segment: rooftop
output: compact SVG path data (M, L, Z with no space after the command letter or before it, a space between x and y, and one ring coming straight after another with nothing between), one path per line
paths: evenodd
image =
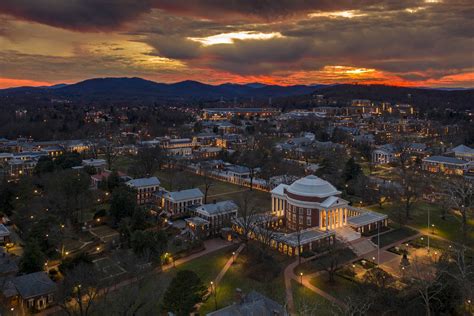
M462 165L467 164L467 162L463 160L456 158L444 156L433 156L425 158L424 157L423 161L433 162L440 163L444 163Z
M203 198L204 196L200 189L196 188L192 188L194 189L190 189L178 191L169 192L164 194L165 197L171 199L175 201L189 200L194 199Z
M41 272L32 273L15 277L12 281L18 292L24 300L29 298L47 294L54 292L57 288L55 283L48 277L46 273L41 271Z
M160 184L160 182L158 178L156 177L151 177L147 178L142 178L129 180L126 184L132 187L138 187L155 186L159 186Z
M342 193L336 189L333 185L326 181L318 177L313 175L309 175L294 182L287 188L287 191L294 194L302 196L328 197L334 195Z
M230 200L226 200L226 201L217 202L217 203L208 204L204 204L200 206L195 210L200 213L205 213L208 215L216 215L218 214L230 212L238 209L238 207L235 203L235 202Z
M271 299L255 291L252 291L247 294L242 296L241 302L233 304L218 310L212 312L207 314L207 316L252 316L256 315L265 316L270 316L279 315L283 316L288 315L283 306Z
M350 226L356 227L360 227L369 224L377 222L383 220L387 218L387 215L374 212L370 211L366 211L359 215L351 217L348 217L347 221Z

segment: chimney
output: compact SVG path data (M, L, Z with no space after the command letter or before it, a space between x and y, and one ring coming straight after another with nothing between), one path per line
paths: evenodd
M236 304L241 304L243 300L243 296L242 291L240 288L236 288L235 293L235 298Z

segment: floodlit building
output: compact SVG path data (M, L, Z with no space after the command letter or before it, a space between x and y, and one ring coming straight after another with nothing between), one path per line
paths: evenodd
M375 149L372 153L372 162L379 164L387 164L392 162L396 160L396 155L395 150L393 146L389 144L388 144Z
M349 202L338 196L342 193L328 182L314 175L310 175L295 181L290 185L281 184L271 191L272 199L272 211L265 220L255 221L256 229L252 230L252 237L261 240L265 240L266 231L284 226L288 232L282 234L281 229L274 232L269 245L288 255L294 255L306 251L310 251L333 242L334 238L340 237L350 241L360 238L361 234L386 226L388 222L387 216L382 214L350 206ZM234 229L240 233L244 233L242 219L236 219L234 223Z
M462 160L457 158L444 156L433 156L422 159L422 169L429 172L436 173L440 173L458 175L462 175L469 171L470 162Z
M207 227L209 235L214 235L219 234L221 228L225 227L229 227L231 224L231 220L237 216L238 206L234 202L230 200L223 201L209 204L202 205L196 208L193 212L195 216L204 220L207 221Z
M454 154L456 158L467 161L474 161L474 149L464 145L460 145L458 146L457 146L451 150Z
M201 205L203 200L204 195L199 188L192 188L194 189L179 190L181 191L166 192L162 193L161 204L162 208L171 216L176 216L184 213L188 211L193 207Z

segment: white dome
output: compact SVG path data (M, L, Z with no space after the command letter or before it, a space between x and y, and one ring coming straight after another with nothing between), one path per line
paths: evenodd
M340 194L341 192L328 182L318 177L313 175L309 175L294 182L287 188L287 191L294 194L302 196L314 197L318 197L322 198Z

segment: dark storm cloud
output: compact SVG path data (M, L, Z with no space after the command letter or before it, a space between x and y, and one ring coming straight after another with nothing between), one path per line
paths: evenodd
M269 22L275 19L281 19L312 11L348 10L365 8L374 5L381 6L386 10L403 7L423 2L419 0L401 0L397 1L389 0L382 1L372 0L358 1L346 0L214 0L1 0L0 5L0 12L18 18L67 29L87 31L108 31L116 29L146 13L154 9L159 9L183 15L205 17L212 20L241 19L245 20L250 19L257 20L262 19Z
M276 71L287 70L316 70L326 65L362 66L397 73L423 71L431 69L440 69L436 76L440 77L455 70L463 71L472 67L473 30L469 1L454 1L447 3L426 5L421 8L385 11L380 8L376 13L373 7L370 14L363 10L364 17L356 18L331 18L327 17L309 18L301 18L272 24L270 29L266 23L252 25L252 31L269 32L279 32L285 37L262 40L235 40L232 45L224 44L205 46L193 50L193 64L227 71L243 75L271 74ZM173 36L186 38L189 33L183 26L181 31ZM159 42L145 40L161 52ZM166 46L166 56L173 56L173 47ZM214 34L214 30L200 29L203 33ZM249 30L243 25L239 25L241 30ZM182 50L178 45L178 56Z
M128 21L135 19L142 14L149 11L152 8L150 0L47 0L0 0L0 13L7 14L22 19L57 27L75 30L94 31L108 31L118 28Z
M149 37L148 42L152 46L157 48L159 55L163 57L175 59L180 59L184 60L196 58L200 56L201 45L197 42L182 37L168 36L153 36Z

